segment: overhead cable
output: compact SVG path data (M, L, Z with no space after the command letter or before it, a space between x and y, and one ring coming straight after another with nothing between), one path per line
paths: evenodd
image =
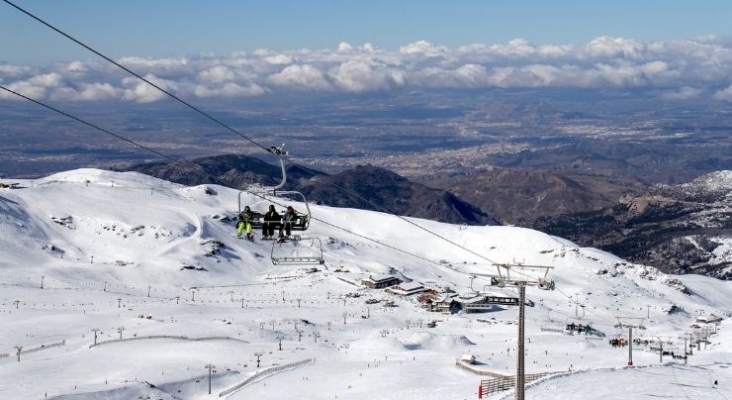
M240 133L223 122L198 108L140 75L89 46L33 14L20 7L8 0L3 0L8 4L23 13L65 37L81 46L107 61L111 63L148 84L200 114L224 128L266 151L269 153L270 149L261 145L250 138Z
M95 129L101 131L149 152L176 163L192 165L197 169L203 169L202 166L186 159L176 159L149 147L138 143L125 137L98 126L85 120L42 102L19 93L0 84L1 89L62 115ZM319 219L313 218L313 219L340 230L373 242L384 247L387 247L421 260L439 264L436 262L415 254L368 237ZM208 177L214 182L226 187L227 185L222 182L215 176L208 174ZM265 199L265 198L257 193L248 192L253 195ZM267 200L273 201L271 198Z
M91 47L24 9L7 0L2 0L23 13L95 54L100 57L150 85L158 90L208 118L224 128L266 151L271 153L271 148L262 145L219 120L215 118L170 92L157 85L133 71ZM443 240L493 264L497 264L496 262L478 253L450 240L443 236L429 230L401 216L394 215L411 225ZM348 193L357 198L367 203L376 209L384 211L391 214L386 208L376 204L349 190L333 183L328 184ZM312 175L317 175L310 168L294 163L292 165L298 166Z

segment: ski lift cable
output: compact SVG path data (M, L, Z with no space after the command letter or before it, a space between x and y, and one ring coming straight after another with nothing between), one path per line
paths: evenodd
M566 318L575 318L574 316L567 313L563 311L550 307L545 304L540 304L540 306L550 312L558 314ZM615 321L606 318L600 315L593 313L590 310L590 313L597 317L597 318L609 323L615 323ZM563 293L557 289L555 290L559 291L563 296L565 294Z
M583 312L591 314L599 319L604 321L608 323L614 324L614 321L594 312L587 307L583 305ZM552 308L545 304L543 304L542 307L552 312L555 312L566 317L572 317L572 316L561 311ZM572 296L567 294L560 289L555 287L554 291L555 290L560 294L565 297L572 302L576 303ZM482 278L486 278L483 276L475 276L479 279ZM519 274L521 272L515 271Z
M113 64L128 73L143 81L184 105L217 124L229 131L248 141L252 144L270 153L271 149L260 144L245 135L244 135L218 119L189 103L165 89L145 78L139 74L126 67L91 47L80 41L58 28L8 0L2 0L26 15L51 29L88 50L107 61Z
M321 223L335 228L370 241L382 246L387 247L412 256L419 259L432 263L436 265L440 265L438 262L406 251L366 236L341 227L335 224L330 223L312 216L312 219ZM452 241L447 238L417 224L401 216L393 215L412 225L440 239L471 253L495 265L500 265L500 264L478 253ZM374 206L379 208L383 208L359 196L355 193L352 194ZM248 192L252 195L265 199L262 195L252 192ZM285 206L270 198L269 201L280 206ZM337 185L332 185L340 189L351 193L350 191ZM530 276L517 270L515 273L528 277Z
M0 84L0 89L1 89L52 111L72 119L76 121L126 142L158 156L178 164L187 164L205 172L202 166L192 161L185 159L177 159L142 144L136 142L123 136L110 131L92 123L47 104L35 99L29 97ZM207 173L207 177L216 183L227 186L215 176Z
M2 0L24 14L44 25L116 66L128 73L143 81L184 105L231 132L269 153L273 153L273 149L262 145L219 120L170 92L155 84L142 76L75 38L19 6L8 0ZM467 248L421 226L401 216L397 217L414 226L468 252L493 264L500 265L487 257ZM383 207L379 206L368 200L342 187L331 183L331 185L347 192L366 202L376 208L386 211ZM302 168L314 175L311 169L297 164L292 164ZM128 138L124 140L129 142ZM154 152L159 155L160 153Z
M375 243L381 246L389 248L411 256L420 260L429 262L436 265L440 265L439 263L433 260L418 255L377 240L350 230L315 217L311 217L312 219L321 223L358 237L362 238ZM271 198L266 200L279 206L284 207L285 205L280 203L276 200ZM259 193L249 192L252 195L260 198L264 200L265 197Z
M403 216L393 214L384 207L379 205L360 195L344 187L331 182L327 184L332 186L370 205L376 209L396 217L418 229L419 229L467 252L480 258L494 265L498 266L503 265L483 255L453 241L410 220ZM316 176L316 172L309 168L303 165L291 162L291 164L296 166L307 172L312 176ZM527 274L519 271L515 271L516 274L529 278L534 278ZM312 216L312 219L328 225L335 226ZM372 239L366 238L382 245L385 244ZM349 231L347 231L356 235L365 237ZM429 261L438 264L431 260Z
M434 232L410 220L403 216L393 214L384 207L377 204L342 186L329 182L328 184L370 205L376 209L383 211L398 218L407 223L436 237L453 245L490 263L496 265L501 264L485 256L463 246L451 240L444 236ZM293 163L295 165L299 167L314 176L316 175L315 171L302 165Z
M584 307L585 312L588 312L598 318L603 320L607 322L614 323L614 321L608 319L588 309L588 307ZM557 288L555 290L566 297L570 300L573 301L572 296L565 293L561 290L561 289Z
M585 312L588 312L598 318L606 322L610 323L614 323L615 321L606 318L602 316L587 309L587 307L584 307ZM544 308L553 312L563 315L567 317L571 317L571 316L560 311L552 308L546 305L543 305ZM560 289L555 287L556 291L574 303L572 296L567 294ZM513 272L521 275L528 276L518 271ZM485 276L476 276L476 278L485 278Z
M191 161L183 159L179 160L151 148L143 145L112 132L59 109L19 93L0 84L0 88L10 93L43 107L95 129L108 134L142 149L153 153L172 162L192 165L200 169L201 166ZM439 265L434 261L384 243L380 242L376 240L322 220L313 218L322 223L376 243L382 246L387 247L412 256L421 260L430 262ZM260 198L279 205L284 206L273 199L269 199L257 193L249 193ZM218 181L214 175L208 175L212 180ZM223 186L228 186L219 180L218 184L219 183Z
M272 148L261 145L252 139L242 134L228 125L210 115L156 84L138 74L84 43L26 10L20 7L8 0L2 0L21 12L58 33L125 71L150 85L170 97L181 103L231 132L241 137L269 153L273 153ZM441 235L435 233L401 216L396 216L409 224L410 224L445 241L489 262L493 264L499 264L494 261L476 252L454 242ZM342 187L331 183L331 185L345 191L366 202L377 209L388 212L385 208L378 205ZM316 175L311 169L297 164L293 164L309 172L313 175Z
M51 106L40 101L36 100L4 86L0 84L0 88L10 93L34 103L48 109L93 128L113 136L116 138L153 153L163 158L176 162L181 162L156 150L114 133L75 116Z
M204 168L191 161L184 159L180 160L169 156L156 150L93 124L59 109L0 85L0 88L10 93L69 118L131 144L142 149L150 152L158 156L177 163L188 164L200 169ZM320 219L314 218L313 219L324 224L370 241L416 258L438 265L435 261L398 248L374 239ZM495 264L493 261L489 260L485 257L449 240L448 239L410 221L403 217L397 216L398 217L414 226L466 250ZM267 199L262 195L255 193L251 194L279 205L284 206L271 199ZM213 180L218 181L223 186L228 186L212 175L208 176ZM573 298L558 289L556 290L570 300ZM606 319L590 311L590 313L602 319ZM368 202L377 207L374 203ZM359 196L355 193L351 193L357 196Z

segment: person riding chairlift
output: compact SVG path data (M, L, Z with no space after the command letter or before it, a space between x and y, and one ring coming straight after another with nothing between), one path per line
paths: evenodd
M283 224L281 228L279 233L280 239L286 239L290 237L292 229L292 224L296 222L297 215L292 206L288 206L286 211L283 216L282 221L283 219ZM284 230L284 235L282 234Z
M275 206L270 204L269 210L264 217L264 221L262 227L263 240L273 239L274 234L274 230L276 226L280 225L281 215L275 211Z
M251 241L254 241L254 237L252 233L252 222L251 222L254 218L254 214L251 210L249 206L244 207L244 211L239 214L239 221L237 225L237 236L240 237L246 230L246 238Z

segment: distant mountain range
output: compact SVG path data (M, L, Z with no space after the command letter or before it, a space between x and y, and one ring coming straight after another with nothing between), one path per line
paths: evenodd
M409 180L385 169L371 166L361 166L333 175L296 166L287 166L287 183L283 188L301 192L309 202L331 206L363 209L456 224L481 225L498 225L499 221L479 208L442 189L436 189ZM254 184L266 186L276 186L282 179L281 168L252 157L241 155L225 155L195 159L192 163L147 163L134 165L124 169L139 172L173 182L189 185L216 183L242 189Z
M488 170L469 174L447 176L443 175L429 176L422 179L422 183L449 191L463 199L496 216L503 224L527 227L532 227L537 218L597 210L613 204L624 195L641 191L646 187L640 182L630 179L618 179L560 172L541 171L525 169L492 168Z
M480 225L506 224L532 228L576 242L584 246L597 247L634 262L651 265L667 273L695 273L732 280L732 172L711 173L688 184L647 186L640 182L630 179L599 177L571 173L493 168L486 171L455 176L427 176L419 184L383 168L371 166L359 166L333 175L289 165L286 189L302 192L309 202L337 207L364 209L457 224ZM126 168L166 180L188 185L215 183L243 189L254 183L273 187L281 181L281 167L244 155L226 155L192 160L200 168L195 168L189 163L145 163Z
M393 214L427 219L456 224L483 225L499 225L498 219L447 191L428 187L411 181L397 174L382 168L370 166L358 166L353 169L329 176L322 176L304 182L299 189L309 198L314 199L318 202L330 206L355 208L388 212Z
M611 206L594 211L550 217L540 218L535 225L536 229L574 241L584 246L597 247L634 262L654 266L667 273L679 274L696 273L728 280L732 280L732 171L721 171L702 176L689 183L674 185L654 185L642 194L625 196Z

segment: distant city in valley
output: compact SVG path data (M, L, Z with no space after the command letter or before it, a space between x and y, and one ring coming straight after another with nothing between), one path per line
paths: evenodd
M241 136L267 147L284 143L294 162L330 173L360 165L370 164L387 168L415 180L434 175L462 175L494 166L521 169L560 170L610 177L629 177L650 183L675 183L687 181L709 171L732 169L732 113L724 102L692 100L661 101L655 90L506 90L502 89L421 91L383 94L335 95L290 94L211 102L197 106L243 135L238 135L171 100L147 104L67 103L54 105L62 110L113 133L174 158L192 158L231 153L267 157L263 151ZM7 178L31 178L80 167L108 167L160 160L158 155L26 101L4 101L4 125L0 133L0 174Z

